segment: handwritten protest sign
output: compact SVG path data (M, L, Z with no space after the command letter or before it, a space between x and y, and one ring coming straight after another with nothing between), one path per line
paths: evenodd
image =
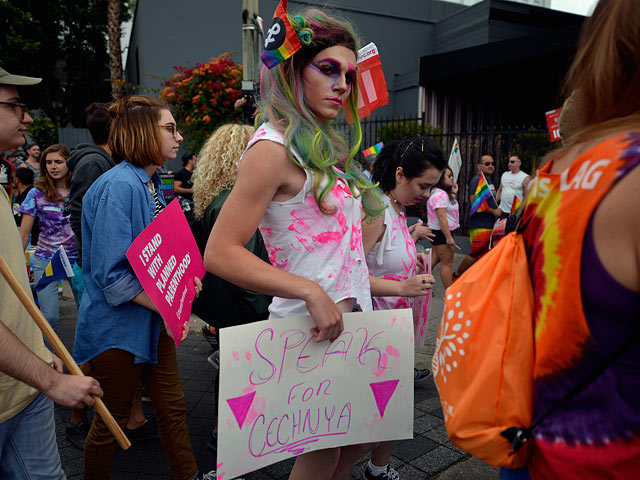
M126 255L141 285L161 314L170 329L176 344L180 343L184 323L189 320L193 300L195 296L194 277L202 278L205 273L203 261L185 217L177 200L173 200L133 242Z
M220 329L220 385L218 435L218 480L226 480L306 452L332 447L376 441L413 438L413 380L414 350L412 310L405 309L343 314L345 332L334 342L314 343L308 331L315 325L310 316L269 320Z

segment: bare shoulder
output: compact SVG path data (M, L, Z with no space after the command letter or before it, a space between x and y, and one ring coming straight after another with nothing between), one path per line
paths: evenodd
M266 187L274 187L273 194L273 201L284 201L296 195L302 188L306 179L303 169L293 163L286 148L281 144L267 140L262 140L253 145L244 155L238 173L238 182L243 183L247 181L259 182Z
M364 218L362 222L362 233L364 253L367 255L373 247L382 237L385 231L384 218L384 214L375 218Z
M636 212L640 202L640 165L637 165L616 184L600 203L596 211L594 219L594 238L598 255L606 269L621 284L635 291L640 291L640 215Z

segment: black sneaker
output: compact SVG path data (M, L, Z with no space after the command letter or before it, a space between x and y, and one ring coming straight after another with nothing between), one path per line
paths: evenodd
M80 449L84 449L85 444L88 433L90 428L89 420L85 419L77 424L70 424L68 423L65 427L65 436L71 444Z
M378 475L374 475L369 471L368 466L365 470L362 478L365 480L401 480L399 473L393 468L389 464L385 473Z
M133 429L129 429L125 428L124 432L129 439L132 443L139 442L146 440L154 439L159 438L157 421L155 417L146 418L144 423L138 427Z
M210 345L213 350L218 350L219 347L217 338L215 334L215 327L208 325L204 325L200 328L204 337Z
M426 369L418 369L414 368L414 383L418 383L430 377L431 373L430 370Z

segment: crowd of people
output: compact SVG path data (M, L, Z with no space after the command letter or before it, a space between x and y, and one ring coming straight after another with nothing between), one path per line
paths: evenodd
M486 206L469 216L471 250L454 271L455 232L460 226L458 187L443 151L435 141L422 135L387 143L363 172L356 159L360 124L355 120L348 138L332 125L343 107L357 120L356 58L360 42L351 24L313 8L289 20L303 47L279 65L262 72L256 127L231 123L217 128L199 153L186 152L174 185L209 273L194 282L194 312L207 323L202 332L217 350L219 328L262 320L311 315L315 342L334 341L343 333L343 312L412 308L415 299L427 294L437 280L426 272L440 264L440 280L446 289L497 242L496 229L509 230L517 221L526 246L535 300L535 401L534 420L571 391L572 398L535 428L531 458L524 469L502 471L503 478L632 478L640 464L640 331L637 322L640 306L640 217L632 211L640 202L640 7L634 0L601 0L585 26L566 81L562 147L549 153L536 172L524 173L520 156L512 154L495 190L495 159L488 153L477 159L477 173L469 183L470 205L479 184L491 190ZM147 96L126 96L109 103L93 103L87 110L87 125L95 143L78 145L72 152L63 144L23 146L27 126L32 122L18 91L41 80L0 71L0 175L1 256L24 289L31 293L23 251L32 244L35 281L61 247L75 270L72 290L79 311L73 353L85 376L63 375L62 365L5 281L0 281L0 478L65 478L55 440L53 401L74 408L64 432L74 445L84 449L83 479L109 479L117 443L99 414L87 421L87 408L100 396L118 423L133 440L159 435L175 479L214 479L217 472L200 472L190 441L175 344L159 310L141 286L125 255L132 242L166 207L159 171L177 156L183 138L168 106ZM298 455L289 479L350 479L355 463L369 451L371 455L363 475L366 480L400 480L390 461L394 442L376 442L312 451ZM37 291L38 306L55 331L59 316L57 282ZM424 205L427 223L407 227L406 207ZM141 404L142 388L150 398L157 417L146 419ZM426 238L432 245L428 258L415 243ZM218 427L213 424L209 446L216 449ZM425 380L430 372L415 370L415 381ZM190 332L186 322L181 338Z

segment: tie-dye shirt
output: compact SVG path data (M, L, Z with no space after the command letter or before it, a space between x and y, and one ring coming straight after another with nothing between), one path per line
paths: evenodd
M385 194L384 198L386 205L384 221L385 231L380 242L376 243L367 256L367 263L371 275L377 278L398 281L404 281L415 275L417 260L417 254L414 242L409 232L404 212L398 213L393 207L389 198ZM386 296L388 297L373 297L373 305L375 310L413 308L414 299L406 297Z
M617 305L611 304L607 311L596 315L588 298L583 298L584 288L595 279L588 276L593 270L582 265L589 223L600 201L623 176L634 168L640 168L640 134L627 134L604 141L584 153L560 174L550 174L550 164L541 169L532 183L523 218L524 237L535 296L534 314L536 355L534 368L535 406L534 420L556 405L580 380L587 377L637 326L638 315L625 316L616 313ZM603 373L536 428L533 453L529 466L529 472L533 480L555 478L566 480L583 480L589 478L623 479L636 478L640 464L640 345L636 343L627 353L612 364ZM618 301L618 297L609 296L608 302ZM631 209L629 215L638 214Z
M328 208L336 207L333 214L324 214L319 208L313 192L314 174L305 169L306 180L302 189L292 198L283 202L270 202L259 226L272 266L312 280L319 284L334 302L354 298L364 311L371 311L369 276L362 243L361 202L359 197L354 197L345 181L340 178L324 200ZM309 314L304 300L274 297L269 309L271 318L282 318ZM268 122L258 129L249 142L247 149L259 141L267 140L284 145L284 136ZM292 146L291 151L303 165L303 160Z
M447 192L439 188L433 188L427 202L427 208L428 226L433 229L442 230L435 210L442 208L446 209L446 217L450 232L456 229L459 227L459 213L458 202L452 203Z
M18 212L39 218L39 224L40 232L35 253L36 257L48 260L52 258L55 252L62 244L72 265L75 261L78 255L75 241L75 237L70 225L69 217L64 215L64 201L52 202L48 200L43 192L36 188L32 188L24 201L21 205Z

